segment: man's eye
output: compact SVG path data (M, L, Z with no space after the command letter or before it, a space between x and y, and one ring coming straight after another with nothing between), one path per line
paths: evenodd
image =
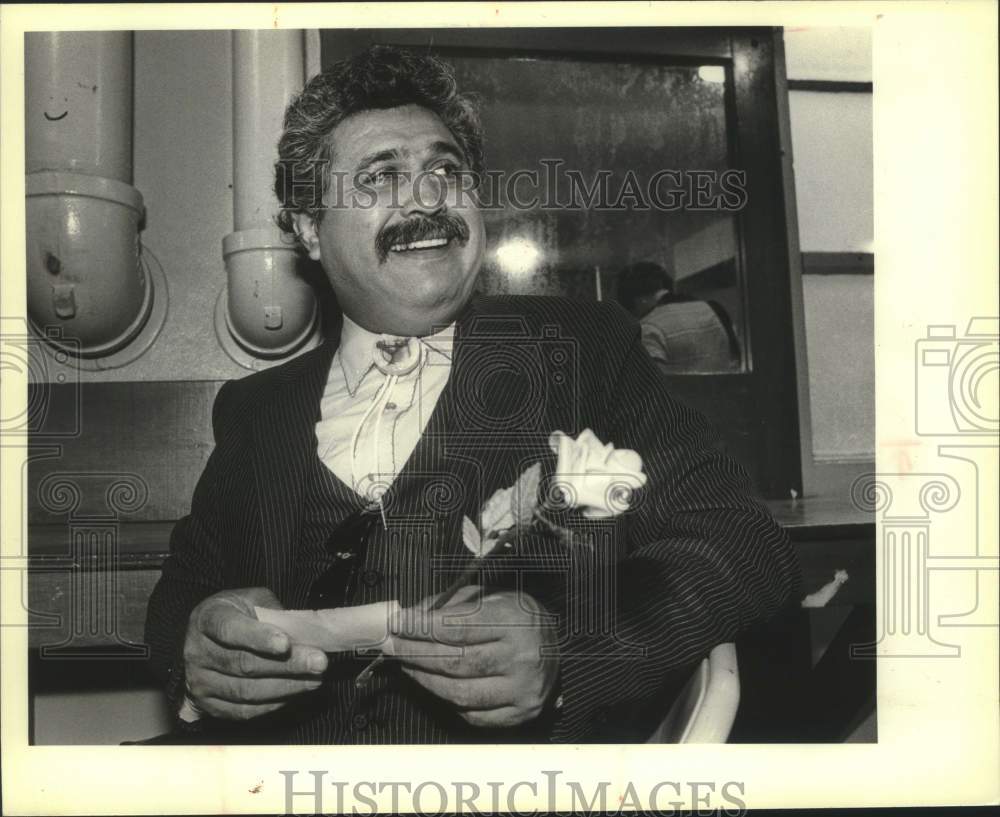
M364 177L367 184L377 186L381 186L389 183L395 179L398 175L397 171L390 169L382 169L368 174Z
M449 177L453 176L458 171L458 167L453 164L445 164L435 168L431 171L432 173L440 176Z

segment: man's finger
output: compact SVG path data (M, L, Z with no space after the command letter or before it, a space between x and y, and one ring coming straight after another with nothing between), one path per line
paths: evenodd
M504 642L494 642L461 646L400 638L392 638L391 653L403 666L447 677L458 678L491 677L505 674L505 666L510 660L510 650L503 648Z
M479 602L450 605L435 611L425 611L413 608L402 611L398 618L391 623L390 630L392 634L411 640L457 645L477 644L500 640L504 638L510 626L491 621L488 614L484 616L484 605Z
M190 683L191 692L198 698L214 698L232 703L260 704L281 701L319 688L322 683L319 679L265 678L236 678L207 669L202 671Z
M477 678L452 678L403 666L403 671L415 681L435 695L447 701L460 711L481 710L494 709L515 704L512 688L503 677Z
M230 676L254 678L296 676L321 675L327 667L328 661L326 654L317 648L301 645L293 645L288 658L284 660L277 660L260 656L245 650L219 649L208 651L204 664L209 668Z
M481 596L483 588L478 585L473 584L464 586L456 590L444 605L440 609L450 609L463 604L470 604L474 606L480 606L482 602ZM414 616L418 618L429 613L433 605L436 605L444 593L438 593L423 598L413 606L401 609L396 615L400 617Z
M288 636L277 627L263 623L234 609L220 610L206 611L201 623L202 632L216 643L229 648L250 650L265 655L286 657L291 646Z
M471 584L460 587L446 603L444 607L452 606L467 602L472 603L477 603L484 589L478 584ZM443 594L436 594L426 598L420 604L424 609L429 608L431 604L436 602Z

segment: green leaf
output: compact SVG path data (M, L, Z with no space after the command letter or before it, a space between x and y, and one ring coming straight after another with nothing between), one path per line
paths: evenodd
M481 511L481 530L487 538L493 533L506 529L515 523L510 512L510 496L513 491L513 486L497 490L484 505Z

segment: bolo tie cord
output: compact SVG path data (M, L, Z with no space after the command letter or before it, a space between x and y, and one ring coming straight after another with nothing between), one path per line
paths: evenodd
M373 399L371 404L354 431L351 443L351 472L353 484L358 485L356 469L357 459L357 448L363 428L374 413L376 418L372 444L372 453L377 467L379 462L378 449L385 407L389 401L389 397L402 375L398 373L399 365L394 363L380 364L377 350L374 354L376 368L385 374L386 378ZM407 374L420 366L424 355L423 345L418 342L415 346L416 350L416 360L406 367L402 374ZM381 493L376 497L384 529L388 527ZM393 366L398 371L392 371ZM395 461L391 465L395 468Z

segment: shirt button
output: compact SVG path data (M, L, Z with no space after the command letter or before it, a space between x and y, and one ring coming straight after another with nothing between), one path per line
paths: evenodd
M362 731L367 727L369 722L367 716L360 714L354 716L352 723L353 728L358 731Z
M381 574L378 570L368 569L363 572L362 579L365 585L371 587L379 583L381 579Z
M398 408L395 402L388 402L385 406L385 411L389 412L394 411Z

